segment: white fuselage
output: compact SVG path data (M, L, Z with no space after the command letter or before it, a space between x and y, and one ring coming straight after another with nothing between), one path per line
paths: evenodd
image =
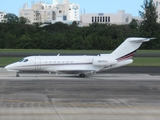
M109 55L105 56L66 56L33 56L27 57L18 62L14 63L11 64L5 67L8 71L45 71L58 73L62 72L66 73L70 72L68 73L95 73L99 71L105 70L122 66L128 64L132 63L132 59L127 60L119 62L114 58Z

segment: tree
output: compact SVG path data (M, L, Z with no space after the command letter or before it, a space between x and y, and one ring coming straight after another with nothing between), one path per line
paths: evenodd
M24 17L20 17L19 19L19 23L21 24L25 24L30 22L29 21L28 19Z
M133 18L129 25L132 29L137 29L138 27L138 20L134 19Z
M11 23L18 23L19 21L19 19L16 15L11 13L8 13L3 17L7 20L4 22Z
M146 37L148 37L152 36L152 37L154 36L154 32L158 23L157 22L158 15L157 14L156 7L153 1L154 0L144 0L144 2L142 6L141 6L143 9L143 11L139 11L139 12L140 15L143 19L141 27L143 30L148 32L149 34L150 35Z
M71 25L74 26L76 26L77 28L78 24L76 21L73 21Z

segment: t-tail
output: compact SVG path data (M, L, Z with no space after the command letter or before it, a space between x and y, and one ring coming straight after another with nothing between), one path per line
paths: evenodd
M112 55L115 59L116 58L117 61L121 61L130 59L134 56L135 52L136 52L143 42L146 42L152 39L155 39L153 38L144 38L130 37L132 38L127 38L120 46L111 53L111 57Z
M135 53L144 41L145 42L146 42L152 39L156 39L154 38L146 38L130 37L132 38L128 38L118 47L110 54L108 55L113 58L115 58L113 59L117 61L116 64L112 65L109 67L107 67L107 69L111 69L127 65L133 63L133 61L132 57L133 57ZM105 56L108 54L101 54L101 56Z

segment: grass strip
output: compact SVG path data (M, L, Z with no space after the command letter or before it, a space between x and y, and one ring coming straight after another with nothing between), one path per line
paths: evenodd
M77 54L75 53L80 54L99 54L103 53L102 54L106 53L110 53L114 50L51 50L35 49L0 49L0 53L44 53L59 54L59 53L64 54L62 53L67 54L67 53L70 54ZM160 50L138 50L137 53L146 54L152 54L150 53L155 54L160 54Z
M160 66L160 58L158 58L156 57L157 58L152 57L154 58L150 57L151 58L145 57L133 57L133 63L128 66Z
M0 53L43 53L56 54L60 54L58 53L63 54L77 54L75 53L80 54L91 54L89 53L94 54L107 53L111 53L112 51L97 50L49 50L35 49L26 49L28 50L24 49L0 49Z

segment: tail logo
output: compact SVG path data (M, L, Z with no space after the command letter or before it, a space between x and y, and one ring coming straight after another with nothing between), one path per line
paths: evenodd
M117 61L121 61L125 60L130 59L133 57L137 50L134 51L128 54L116 59Z

